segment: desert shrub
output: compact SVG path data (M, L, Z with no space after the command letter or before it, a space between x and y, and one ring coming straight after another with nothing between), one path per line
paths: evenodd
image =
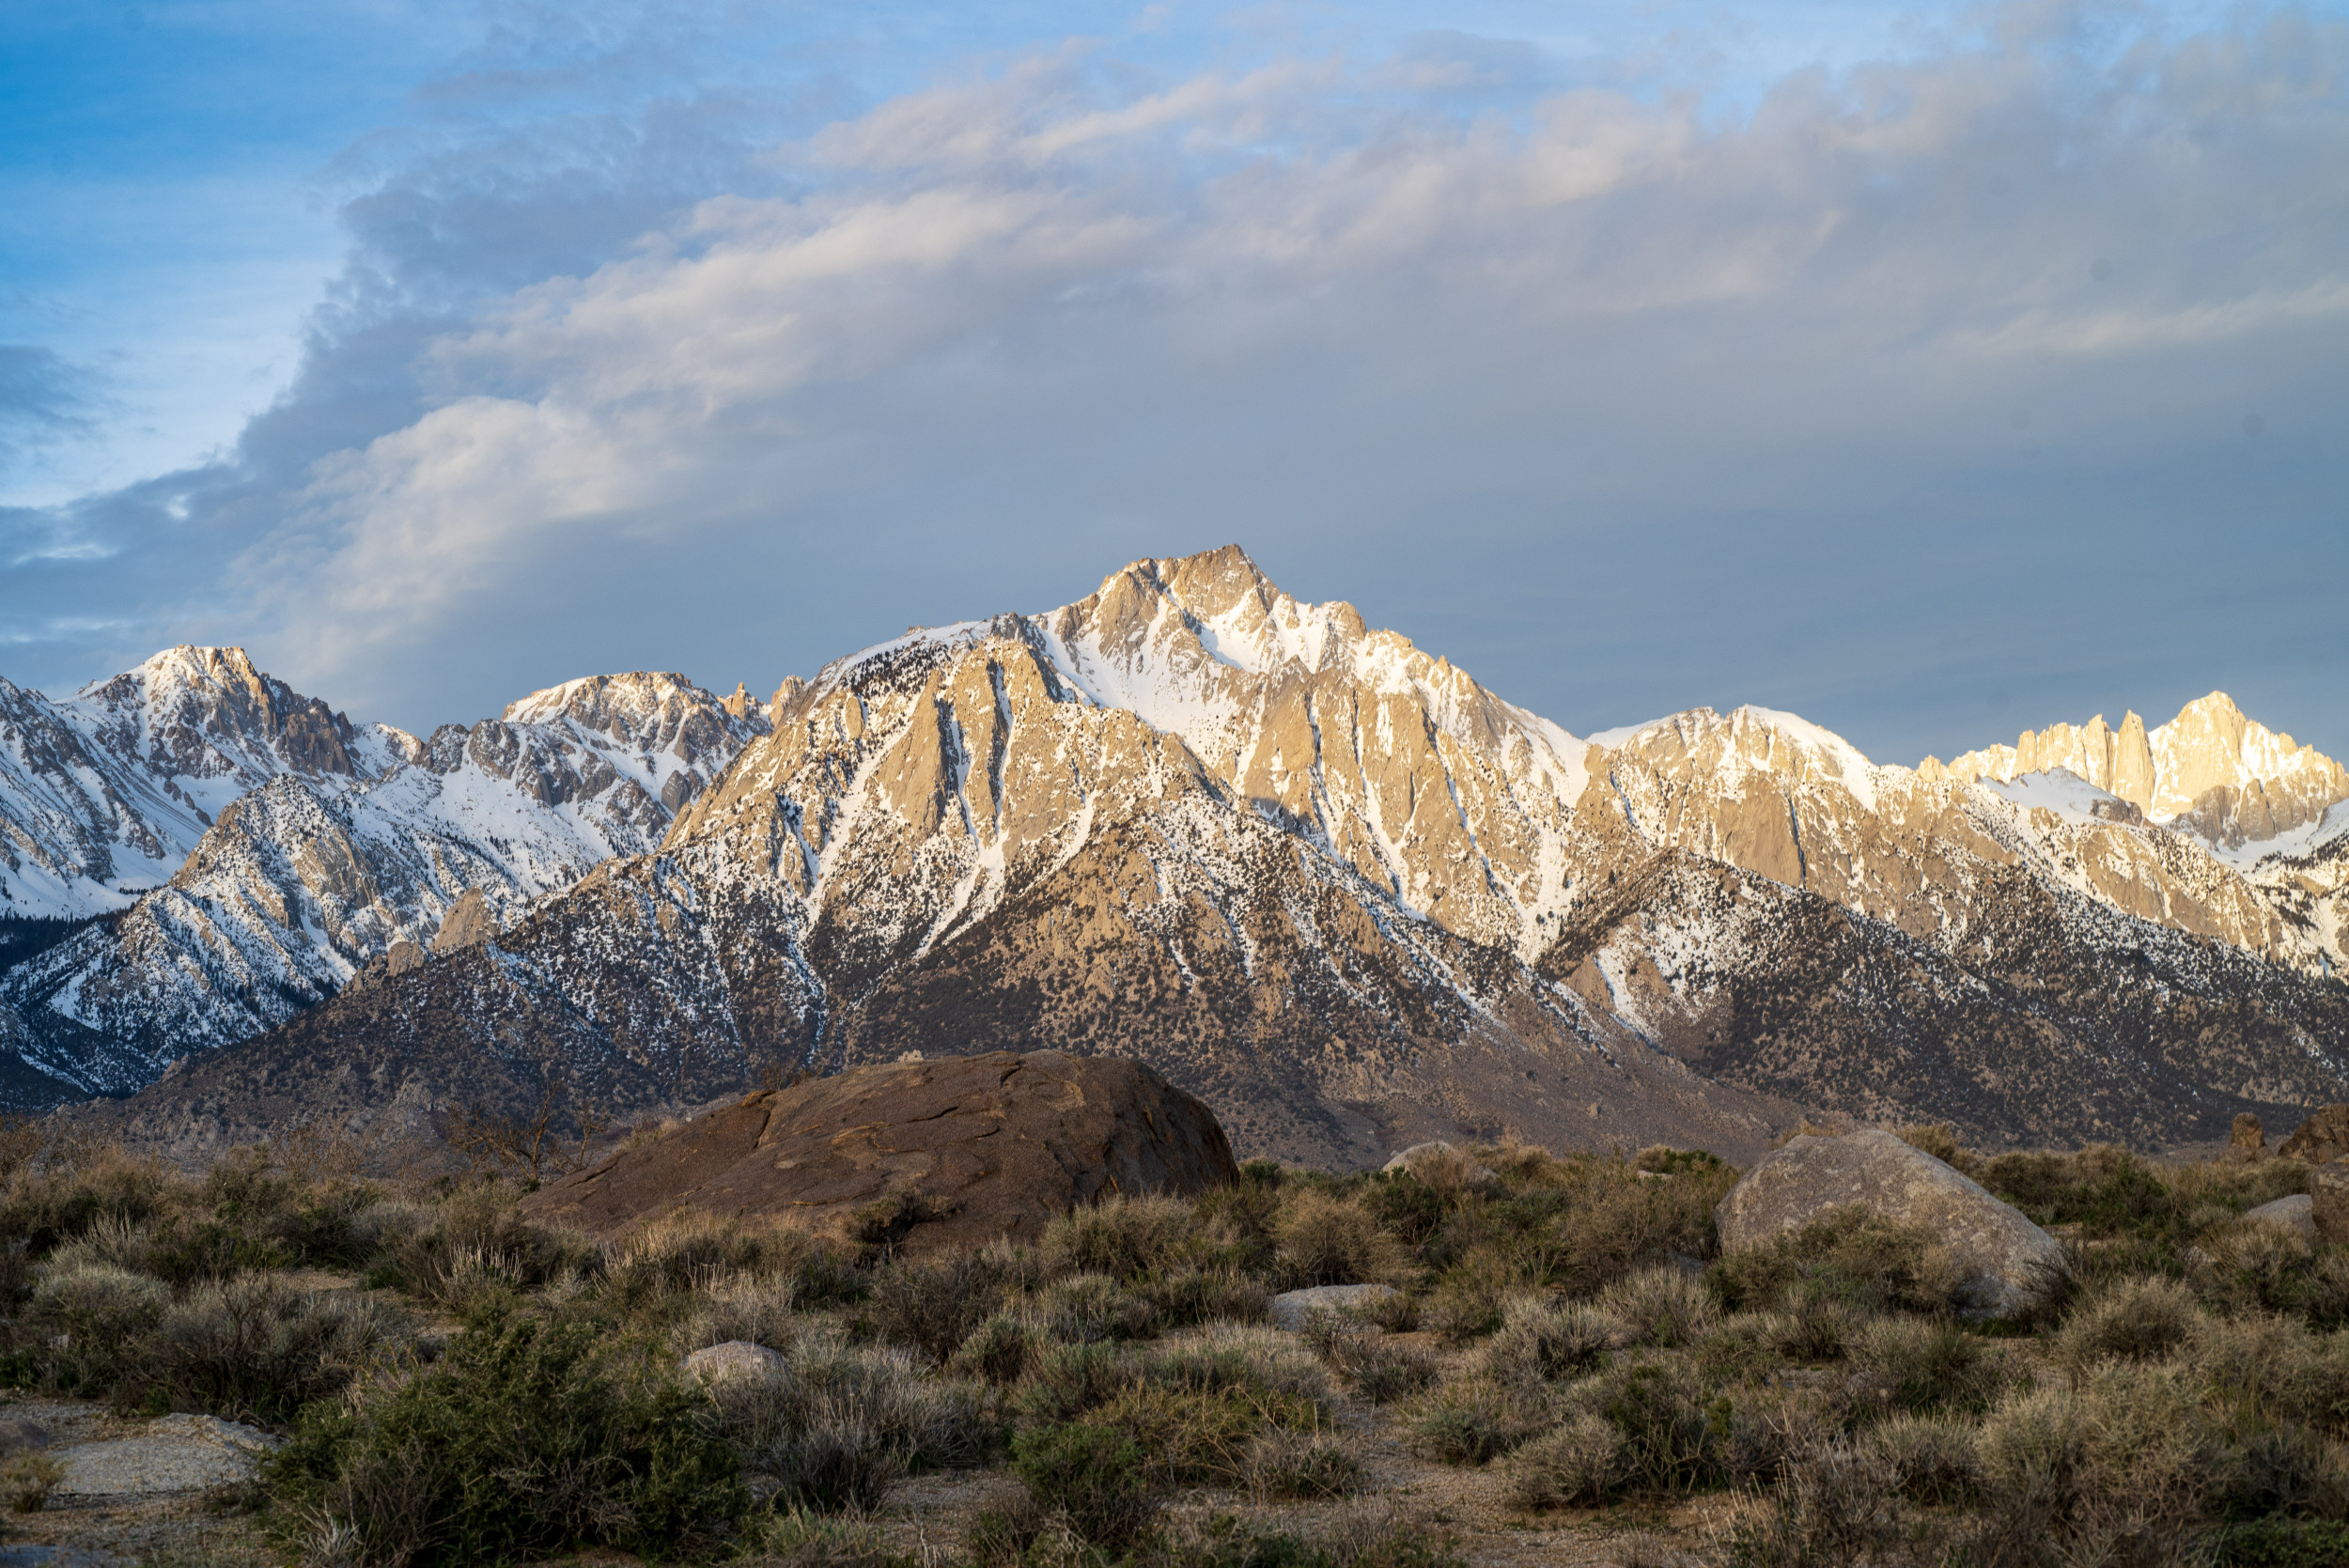
M1381 1335L1356 1330L1330 1340L1324 1355L1330 1365L1343 1377L1355 1396L1374 1405L1387 1405L1423 1390L1439 1379L1440 1368L1434 1355L1423 1349L1396 1343Z
M927 1259L897 1263L875 1269L863 1307L863 1318L884 1342L910 1347L935 1362L943 1362L999 1308L1009 1286L999 1262L1003 1254L958 1250Z
M1834 1296L1864 1312L1898 1311L1940 1312L1950 1310L1966 1280L1965 1271L1929 1229L1895 1224L1859 1203L1831 1210L1803 1226L1717 1260L1706 1271L1706 1283L1720 1304L1731 1309L1769 1309L1783 1305L1791 1294Z
M1980 1473L1974 1429L1967 1422L1943 1416L1903 1412L1872 1425L1861 1441L1862 1450L1884 1467L1890 1487L1904 1497L1924 1504L1947 1505L1964 1502L1977 1486Z
M1244 1480L1261 1497L1291 1499L1317 1499L1347 1496L1361 1489L1366 1476L1349 1443L1327 1432L1275 1430L1259 1435L1248 1452Z
M1812 1443L1790 1463L1762 1509L1738 1521L1729 1543L1729 1560L1738 1568L1810 1568L1814 1565L1866 1563L1887 1568L1923 1568L1941 1560L1937 1544L1929 1533L1921 1541L1903 1517L1892 1475L1880 1458L1861 1447L1837 1437Z
M0 1500L10 1513L35 1513L44 1509L54 1489L66 1479L67 1469L63 1463L52 1456L36 1452L20 1452L0 1462Z
M1545 1390L1472 1373L1446 1382L1420 1400L1411 1414L1408 1429L1412 1446L1423 1455L1449 1465L1480 1465L1512 1452L1555 1423L1555 1404Z
M133 1156L116 1141L57 1139L41 1134L37 1151L18 1161L0 1185L0 1234L23 1238L32 1256L39 1256L88 1231L99 1219L110 1218L135 1224L150 1220L187 1198L182 1185L155 1158Z
M1266 1400L1282 1400L1325 1414L1332 1403L1327 1374L1317 1360L1279 1331L1254 1326L1215 1325L1190 1342L1159 1350L1142 1360L1143 1375L1169 1386L1204 1389L1244 1388Z
M903 1350L840 1345L810 1340L794 1346L780 1375L726 1382L708 1390L718 1431L739 1452L747 1469L771 1477L783 1502L822 1513L871 1510L879 1505L893 1483L917 1467L972 1463L984 1455L989 1436L981 1391L970 1383L925 1376L918 1362Z
M385 1282L396 1281L430 1300L461 1312L500 1295L538 1288L563 1278L587 1278L601 1269L604 1250L589 1237L540 1228L523 1220L514 1207L515 1193L497 1182L455 1193L442 1203L436 1223L392 1245Z
M1066 1344L1146 1338L1158 1329L1157 1312L1148 1300L1128 1291L1104 1274L1079 1274L1051 1281L1034 1297L1034 1317L1048 1337Z
M269 1275L248 1275L194 1288L168 1309L139 1346L140 1364L129 1381L160 1394L176 1408L194 1407L224 1416L283 1421L306 1403L341 1393L366 1362L403 1333L403 1317L370 1299L337 1292L306 1293Z
M952 1372L997 1385L1015 1384L1034 1366L1047 1343L1044 1335L1019 1312L1007 1311L995 1313L980 1324L956 1351L948 1365Z
M1640 1271L1615 1283L1601 1297L1605 1312L1617 1324L1623 1343L1672 1348L1689 1346L1719 1318L1718 1308L1701 1281L1675 1265L1668 1265Z
M750 1527L739 1545L738 1560L763 1568L890 1568L900 1560L889 1550L879 1529L870 1522L858 1518L821 1514L799 1508L787 1508L769 1514Z
M1868 1323L1850 1344L1851 1358L1859 1369L1855 1389L1883 1409L1978 1411L1987 1408L2006 1376L2004 1355L1999 1348L1946 1319L1886 1318Z
M1889 1129L1897 1137L1914 1148L1970 1175L1980 1169L1982 1161L1960 1145L1953 1126L1947 1123L1900 1125Z
M1501 1326L1482 1349L1479 1361L1486 1372L1496 1379L1524 1378L1539 1382L1558 1382L1593 1371L1610 1351L1629 1342L1623 1323L1611 1312L1588 1305L1524 1296L1509 1304Z
M1208 1389L1187 1389L1143 1380L1122 1387L1108 1401L1084 1414L1086 1423L1115 1430L1135 1442L1147 1476L1158 1483L1238 1484L1245 1477L1247 1458L1254 1439L1268 1425L1267 1411L1244 1389L1226 1388Z
M1842 1360L1867 1321L1861 1310L1835 1296L1794 1292L1783 1312L1771 1314L1765 1320L1766 1343L1775 1354L1788 1360L1810 1363Z
M1730 1431L1731 1406L1717 1397L1698 1368L1684 1357L1623 1358L1569 1389L1567 1398L1573 1408L1604 1418L1622 1436L1622 1485L1628 1490L1656 1493L1685 1490L1725 1475L1725 1446Z
M715 1281L698 1294L693 1310L681 1321L675 1339L680 1355L723 1343L746 1342L786 1351L797 1339L802 1323L795 1310L795 1285L789 1279L760 1275L741 1275Z
M1724 1402L1726 1405L1726 1434L1720 1436L1717 1462L1728 1478L1756 1483L1776 1483L1805 1457L1844 1436L1852 1424L1852 1401L1841 1386L1812 1387L1782 1384L1741 1387L1715 1401L1706 1411L1717 1434L1721 1433Z
M1511 1300L1530 1290L1524 1272L1498 1249L1482 1248L1461 1258L1440 1277L1420 1315L1423 1325L1451 1343L1465 1343L1500 1328Z
M1157 1511L1145 1479L1143 1455L1130 1438L1110 1427L1069 1422L1023 1433L1013 1441L1011 1465L1034 1508L1063 1521L1080 1541L1113 1548L1131 1545L1146 1529Z
M1622 1433L1609 1421L1588 1412L1572 1415L1563 1423L1524 1444L1506 1458L1509 1498L1517 1507L1536 1511L1601 1501L1624 1480L1628 1469Z
M1176 1198L1111 1196L1097 1203L1074 1209L1054 1219L1047 1228L1038 1250L1048 1271L1054 1274L1093 1273L1128 1283L1171 1269L1183 1258L1199 1226L1192 1205Z
M2109 1358L2149 1362L2166 1359L2194 1338L2204 1318L2190 1291L2178 1281L2155 1277L2120 1281L2100 1291L2076 1308L2054 1339L2051 1348L2059 1359L2077 1369Z
M2338 1448L2303 1425L2261 1426L2229 1436L2218 1453L2209 1507L2221 1517L2256 1517L2279 1514L2349 1518L2349 1462Z
M1130 1356L1112 1344L1097 1343L1046 1348L1013 1401L1016 1414L1023 1425L1041 1426L1066 1423L1105 1403L1138 1375Z
M1270 1226L1277 1246L1277 1260L1287 1289L1334 1284L1388 1282L1401 1274L1403 1260L1400 1248L1367 1209L1350 1200L1317 1188L1303 1188L1286 1201Z
M135 1363L136 1348L168 1310L170 1293L161 1281L106 1264L86 1264L56 1271L44 1271L33 1293L30 1313L37 1331L30 1353L40 1380L64 1390L101 1395L110 1392Z
M350 1401L312 1403L300 1413L293 1439L263 1467L287 1525L382 1562L484 1563L592 1543L675 1553L710 1540L741 1514L747 1503L734 1450L708 1432L704 1397L629 1362L608 1322L490 1308L476 1312L439 1363L366 1389Z
M688 1209L641 1224L603 1246L601 1272L606 1287L619 1302L639 1303L710 1283L738 1274L768 1272L770 1261L770 1231L746 1227L739 1219Z
M2209 1230L2195 1243L2204 1260L2191 1279L2197 1293L2217 1311L2238 1313L2254 1311L2288 1312L2324 1330L2349 1327L2349 1247L2319 1242L2315 1247L2285 1228L2263 1222L2234 1222Z
M1452 1208L1445 1197L1408 1171L1377 1173L1361 1194L1361 1200L1383 1230L1408 1246L1417 1247L1433 1238Z
M2268 1518L2223 1527L2212 1535L2209 1544L2211 1568L2331 1568L2349 1560L2349 1525L2327 1520Z
M2044 1388L2010 1392L1986 1416L1977 1437L1982 1514L1978 1529L1984 1555L2031 1560L2058 1552L2083 1560L2153 1560L2183 1540L2205 1513L2218 1467L2191 1388L2174 1369L2108 1362L2074 1389Z
M1133 1294L1150 1305L1158 1321L1168 1327L1183 1327L1219 1321L1260 1324L1268 1318L1272 1292L1262 1281L1231 1268L1185 1265L1169 1273L1143 1278L1132 1285Z

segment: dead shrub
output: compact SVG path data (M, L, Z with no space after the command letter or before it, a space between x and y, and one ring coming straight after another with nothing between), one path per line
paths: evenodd
M1554 1424L1558 1414L1548 1391L1517 1382L1503 1383L1478 1372L1445 1382L1416 1404L1409 1420L1409 1435L1413 1447L1427 1457L1453 1465L1481 1465L1514 1451Z
M1128 1292L1106 1275L1081 1274L1053 1281L1033 1298L1033 1318L1050 1338L1063 1343L1089 1343L1102 1341L1143 1339L1157 1332L1158 1312L1144 1297Z
M713 1282L697 1294L695 1309L682 1321L675 1339L681 1356L717 1343L747 1342L786 1351L797 1339L802 1322L795 1312L796 1285L792 1280L757 1275L741 1275Z
M11 1513L36 1513L44 1509L54 1489L66 1479L67 1469L63 1463L53 1456L37 1452L21 1452L0 1461L0 1499Z
M340 1393L366 1363L404 1331L404 1316L366 1297L337 1292L305 1293L271 1275L251 1275L194 1288L167 1311L143 1343L135 1380L163 1392L177 1405L192 1405L219 1415L284 1421L303 1404Z

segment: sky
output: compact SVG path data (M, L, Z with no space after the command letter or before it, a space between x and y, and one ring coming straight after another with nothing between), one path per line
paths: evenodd
M351 713L425 731L576 675L650 666L759 691L904 629L1074 601L1128 561L1237 543L1299 598L1342 598L1575 733L1747 701L1799 713L1898 763L2133 707L2156 722L2210 689L2337 757L2349 749L2349 0L2318 5L1571 3L806 5L411 0L17 0L0 15L0 676L59 695L177 642L240 643L269 671Z

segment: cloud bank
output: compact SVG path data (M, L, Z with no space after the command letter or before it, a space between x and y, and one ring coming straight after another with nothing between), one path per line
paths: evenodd
M2339 483L2349 450L2349 27L2295 11L2244 13L2201 31L2133 31L2135 13L2033 7L1896 60L1787 74L1734 115L1694 94L1583 84L1529 44L1429 33L1377 59L1306 54L1178 73L1139 69L1103 41L1064 40L853 109L831 87L649 99L623 114L572 110L414 153L351 203L355 263L316 324L304 374L227 461L56 511L0 517L19 559L0 599L19 640L64 654L184 633L243 641L306 690L411 723L490 711L530 681L646 662L761 687L903 626L1064 601L1127 557L1240 540L1293 592L1348 598L1574 730L1704 702L1797 707L1895 761L2127 703L2155 714L2217 684L2303 738L2349 748L2349 675L2327 607L2349 557ZM45 593L57 631L43 636L26 601Z

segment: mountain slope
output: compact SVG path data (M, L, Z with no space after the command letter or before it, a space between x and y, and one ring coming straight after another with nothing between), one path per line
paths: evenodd
M674 675L639 674L574 681L512 704L502 719L443 728L424 742L387 730L394 759L371 776L319 778L284 771L224 807L168 881L118 917L84 930L0 974L0 994L30 1040L15 1055L40 1075L0 1087L18 1105L131 1091L153 1079L171 1060L254 1035L327 1000L371 961L400 970L493 931L533 899L568 885L606 860L652 848L680 805L700 790L765 723Z
M1017 1044L1137 1054L1210 1101L1243 1150L1350 1164L1429 1131L1504 1129L1563 1144L1672 1139L1750 1153L1800 1104L1875 1115L1930 1111L1986 1140L2219 1137L2233 1111L2349 1095L2349 1022L2325 982L2321 923L2286 920L2259 883L2106 789L2041 773L1979 783L1874 764L1838 737L1783 713L1703 709L1582 743L1342 606L1295 601L1234 550L1132 564L1075 606L909 633L784 687L771 726L676 818L657 853L610 862L490 941L356 987L270 1035L185 1067L120 1112L182 1149L216 1145L321 1072L396 1098L412 1123L463 1092L528 1098L548 1077L614 1108L687 1103L784 1071Z
M142 892L167 880L228 803L272 777L293 774L330 795L407 755L413 738L383 725L362 726L255 669L241 648L181 646L57 702L0 679L0 916L23 919L81 918L125 908Z

